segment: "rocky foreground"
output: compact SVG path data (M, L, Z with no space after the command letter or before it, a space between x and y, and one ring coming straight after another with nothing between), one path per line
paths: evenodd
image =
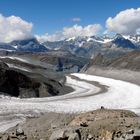
M28 118L26 122L19 124L15 127L0 135L0 139L3 140L36 140L113 140L129 140L136 140L140 139L140 119L135 113L125 110L114 110L104 109L104 107L100 107L102 108L91 112L79 114L75 114L71 115L69 114L65 114L49 113L38 118Z

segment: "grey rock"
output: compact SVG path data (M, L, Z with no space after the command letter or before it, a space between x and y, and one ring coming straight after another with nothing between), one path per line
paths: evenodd
M49 140L59 140L63 138L67 138L66 134L65 136L66 130L60 129L61 130L57 130L53 132Z
M82 122L81 124L80 122L80 126L84 127L88 127L88 124L86 122Z
M27 140L27 136L25 135L21 135L17 137L19 138L17 139L22 140Z
M79 133L77 132L80 132L76 129L75 129L69 128L71 129L60 129L53 132L49 140L80 140Z
M134 134L134 130L132 129L126 132L128 134Z
M57 125L53 123L51 125L51 129L53 129L57 128Z
M71 133L73 134L69 134L68 140L80 140L79 135L76 133Z
M8 140L9 137L8 134L4 134L2 135L0 140Z
M16 134L17 136L22 135L24 135L24 133L23 129L19 128L16 129Z
M94 137L90 134L88 134L88 136L87 140L94 140Z
M134 128L134 136L140 136L140 128L136 128L135 130Z

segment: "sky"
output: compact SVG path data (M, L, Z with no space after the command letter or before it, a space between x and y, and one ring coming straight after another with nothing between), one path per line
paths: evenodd
M35 35L40 39L44 40L46 39L50 40L54 40L64 38L64 36L69 37L75 36L75 32L78 32L76 36L91 35L102 33L111 32L117 32L125 34L129 33L123 30L127 30L128 26L123 28L121 31L115 31L116 25L118 22L118 20L114 18L122 11L130 10L127 12L130 13L131 17L133 12L133 17L132 20L135 20L135 12L138 13L137 17L139 16L139 12L138 8L140 7L140 0L0 0L0 11L2 22L5 25L0 25L0 32L6 35L0 35L0 41L10 41L16 38L25 38L26 36L30 36L30 34ZM1 31L5 26L8 27L7 34ZM20 17L16 23L14 28L11 24L11 19L15 24L15 20ZM125 23L121 23L121 25L129 23L132 23L132 21L128 21L129 19ZM137 31L130 31L131 34ZM135 24L139 24L138 20ZM17 34L12 32L15 30ZM133 8L134 12L130 9ZM14 34L15 38L11 35ZM125 12L124 15L128 15ZM14 19L10 18L14 16ZM8 36L5 40L5 36ZM123 20L126 17L124 16ZM114 27L112 27L112 23ZM121 21L121 14L120 19ZM111 19L108 18L111 17ZM128 16L129 18L129 13Z

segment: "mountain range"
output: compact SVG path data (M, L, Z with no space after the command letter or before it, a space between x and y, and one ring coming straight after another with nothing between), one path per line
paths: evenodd
M81 37L77 37L69 38L64 40L58 41L52 41L54 42L48 41L41 43L35 38L31 38L22 40L15 40L9 43L0 43L0 50L2 51L27 52L49 52L47 51L53 52L51 51L58 52L67 52L65 51L72 53L70 54L76 55L82 57L92 58L98 54L99 53L101 53L107 56L112 57L119 56L128 52L130 52L134 50L140 50L140 35L138 35L124 36L120 34L116 34L114 37L110 37L106 35L98 37L98 36Z

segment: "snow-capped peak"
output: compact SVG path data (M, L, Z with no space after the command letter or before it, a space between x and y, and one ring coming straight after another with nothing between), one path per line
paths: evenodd
M123 35L116 33L118 34L116 34L114 39L124 39Z
M99 37L91 36L93 37L89 37L87 40L87 42L94 41L94 42L103 43L107 43L112 41L112 39L111 38L107 38Z
M66 39L66 41L71 41L76 39L76 37L73 37Z
M139 43L140 41L140 35L128 35L126 36L125 34L124 38L129 40L133 43Z
M18 49L18 46L16 45L11 46L14 47L16 49Z

